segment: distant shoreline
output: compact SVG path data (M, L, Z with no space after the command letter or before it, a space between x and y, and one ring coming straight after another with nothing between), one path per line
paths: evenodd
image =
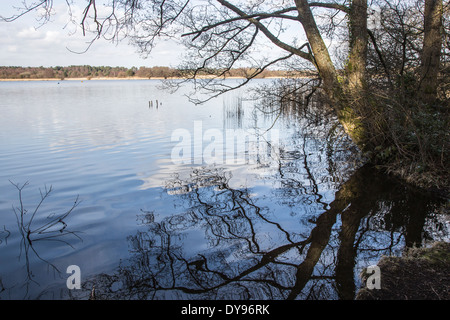
M0 66L0 81L73 81L108 80L185 80L195 76L195 79L215 79L219 80L230 79L241 79L245 80L252 75L257 79L298 79L311 78L312 74L307 70L288 71L286 70L261 70L253 68L241 68L225 70L219 69L201 69L197 70L193 69L180 70L162 66L133 68L83 65L84 66L52 67L18 67Z
M147 78L127 77L123 78L113 77L94 77L90 78L84 77L80 77L82 78L66 78L62 79L58 78L38 78L10 79L0 79L0 81L14 81L12 82L21 81L25 81L23 82L30 81L81 81L102 80L144 80L161 79L165 79L163 78Z
M66 78L62 79L58 78L34 78L12 79L0 79L0 82L17 82L40 81L86 81L107 80L182 80L186 78L178 77L149 77L151 78L145 77L94 77L90 78L84 77L79 78ZM274 77L254 78L255 79L275 79L296 78L309 78L306 76L289 77L283 76L272 76ZM224 80L231 79L248 79L244 77L226 77L224 78L219 78ZM196 79L207 79L212 77L206 76L200 76Z

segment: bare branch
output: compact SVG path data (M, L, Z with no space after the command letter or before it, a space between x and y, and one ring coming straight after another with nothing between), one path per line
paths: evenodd
M258 28L259 28L268 39L277 46L291 53L299 56L313 63L314 63L313 57L310 53L306 53L296 48L289 45L282 41L268 30L268 28L261 23L258 19L254 18L246 19L254 24ZM232 4L227 1L223 0L216 0L221 4L237 14L241 17L246 17L247 14Z
M292 53L288 55L281 57L270 62L259 68L246 78L243 82L236 86L232 87L222 83L214 85L210 90L213 95L208 96L208 99L202 100L191 98L190 99L193 103L198 104L204 103L221 95L226 92L227 92L241 88L247 84L253 79L255 78L263 72L269 67L281 61L286 60L290 58L295 54ZM210 82L217 79L209 80L209 84ZM219 86L223 88L219 90ZM205 86L202 88L206 89Z
M380 61L381 62L384 69L388 78L389 83L392 85L391 75L384 58L382 53L380 49L376 40L375 34L370 30L368 28L368 33L373 45L376 52Z
M0 21L11 22L16 20L29 13L42 7L45 9L45 14L44 16L46 21L48 21L53 3L53 1L51 0L43 0L35 4L36 3L34 3L30 5L27 5L25 1L23 3L24 7L22 8L16 8L23 11L15 15L8 17L4 17L0 16Z
M328 3L316 2L313 2L309 3L310 8L311 7L319 7L323 8L332 9L340 11L347 13L349 13L351 9L348 7L347 6L336 3Z

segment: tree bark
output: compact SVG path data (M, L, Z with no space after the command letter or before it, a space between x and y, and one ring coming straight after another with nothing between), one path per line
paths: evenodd
M364 151L368 147L366 128L364 124L365 120L368 116L368 108L366 98L366 75L368 44L368 32L367 27L368 21L368 7L367 0L352 0L348 14L349 26L349 50L348 61L345 70L345 105L339 115L340 119L353 141Z
M338 76L336 70L329 53L328 49L325 44L318 28L310 7L307 0L295 0L296 5L301 22L309 42L314 58L314 62L319 73L323 81L325 91L333 103L339 100L340 91L341 87L338 80Z
M368 38L367 29L367 0L354 0L349 15L352 37L351 50L349 58L349 64L353 67L349 70L349 78L347 86L350 85L349 91L339 79L338 73L333 63L328 50L324 42L311 11L310 4L305 0L295 0L300 19L309 42L314 58L314 62L319 73L323 81L325 91L338 116L340 122L349 136L358 147L363 150L366 148L366 134L364 126L361 121L361 115L357 110L352 102L355 100L354 93L358 92L357 100L361 100L360 96L363 92L366 71L367 45Z
M422 98L425 103L433 103L437 97L438 81L442 44L442 34L443 4L442 0L425 0L424 27L424 38L422 55L420 93Z
M366 73L368 38L367 22L368 16L367 11L368 9L367 0L353 0L351 6L349 14L349 31L350 37L349 46L350 48L348 61L346 70L347 76L347 84L349 91L357 97L362 95L365 89L366 77Z

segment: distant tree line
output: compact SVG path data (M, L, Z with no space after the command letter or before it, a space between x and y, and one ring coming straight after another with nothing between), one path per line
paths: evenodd
M127 78L131 77L142 78L169 78L184 77L194 72L193 70L183 70L170 68L165 66L145 67L143 66L139 68L134 67L128 68L124 67L96 66L83 65L79 66L31 67L7 66L0 66L0 79L53 79L80 78ZM264 70L257 78L277 77L300 76L306 76L306 73L294 72L296 73L279 70ZM238 68L228 70L225 74L226 77L246 77L255 71L250 68ZM204 70L197 76L202 76L215 75L222 70L210 69L212 70Z
M108 67L106 66L96 67L84 65L82 66L73 66L61 67L63 66L49 67L0 67L0 78L5 79L33 79L56 78L60 79L71 78L105 77L127 77L129 69L122 67Z

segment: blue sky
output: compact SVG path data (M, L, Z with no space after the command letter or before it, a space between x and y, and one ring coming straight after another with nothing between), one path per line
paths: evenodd
M80 29L73 24L68 22L69 18L65 1L55 1L54 8L55 13L52 17L50 22L43 25L37 20L37 15L33 13L28 14L13 22L0 22L0 66L57 66L78 65L139 67L144 66L176 66L179 62L179 57L182 51L172 43L162 42L153 50L150 56L145 59L137 53L136 48L128 44L126 40L118 44L112 43L102 39L95 42L86 53L78 54L70 51L80 52L87 48L87 43L91 38L83 36ZM0 16L9 17L14 11L10 8L21 3L16 0L0 0ZM71 9L76 13L77 7Z

